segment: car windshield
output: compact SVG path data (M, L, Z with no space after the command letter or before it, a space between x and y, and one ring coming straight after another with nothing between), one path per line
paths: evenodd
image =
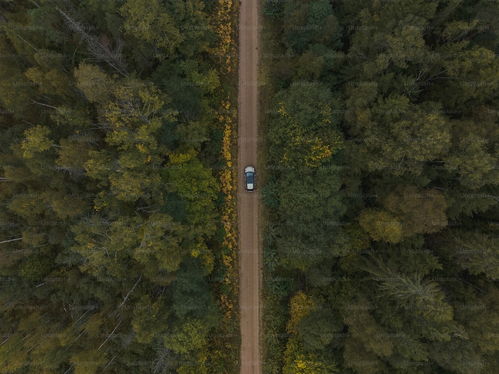
M253 184L254 178L254 173L252 172L248 172L246 175L246 179L248 184Z

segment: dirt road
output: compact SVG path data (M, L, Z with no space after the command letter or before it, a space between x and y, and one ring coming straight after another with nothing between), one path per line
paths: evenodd
M261 374L260 349L260 319L261 311L260 298L261 274L260 270L261 256L258 219L259 215L258 170L257 168L257 192L246 192L244 186L244 177L243 170L245 166L250 165L257 166L258 87L257 82L259 53L258 48L259 26L259 14L258 5L260 0L241 0L240 10L239 41L239 113L238 146L239 187L238 198L240 267L240 316L242 342L241 347L241 374Z

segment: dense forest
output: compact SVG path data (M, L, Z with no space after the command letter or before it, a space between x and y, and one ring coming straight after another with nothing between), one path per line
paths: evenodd
M223 152L230 152L230 137L224 136L223 121L231 117L230 104L226 102L234 89L229 57L235 6L231 1L187 0L0 0L0 275L0 374L69 373L81 374L102 373L236 373L238 341L234 286L227 279L231 263L223 218L225 195L220 173L225 166Z
M264 372L268 374L491 374L499 372L499 214L499 164L499 2L486 0L264 0L263 52L265 157L263 198L265 206L264 262L265 266Z

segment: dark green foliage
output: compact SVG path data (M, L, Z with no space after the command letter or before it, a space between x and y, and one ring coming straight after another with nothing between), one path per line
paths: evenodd
M231 356L216 336L221 319L216 300L219 280L211 276L219 265L221 245L220 200L216 169L220 156L220 137L214 137L219 98L226 94L218 79L216 64L209 52L217 42L211 25L214 9L201 0L172 1L110 0L39 0L35 1L0 1L0 200L0 284L0 372L10 374L43 373L187 373L190 366L206 369L202 373L221 373L215 368ZM220 351L220 363L204 364L211 351Z
M212 321L216 310L212 296L210 293L209 284L199 271L200 266L197 262L189 261L177 272L174 284L173 297L173 309L176 315L181 319L188 317L205 318Z
M341 373L364 374L492 373L498 370L497 356L499 352L497 311L498 215L499 176L497 166L499 83L499 70L497 22L492 21L499 11L498 2L449 0L339 1L308 0L304 1L265 1L267 55L263 54L269 80L266 125L266 158L268 174L263 196L268 218L265 246L267 266L266 297L273 309L266 317L266 344L280 345L267 348L267 373L317 373L322 366L333 361ZM276 310L290 310L287 323L275 315ZM284 278L291 287L278 287L270 280ZM299 318L294 296L303 295ZM298 326L290 330L290 320Z

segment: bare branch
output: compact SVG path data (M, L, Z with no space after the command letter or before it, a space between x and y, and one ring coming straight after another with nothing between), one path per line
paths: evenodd
M6 240L0 241L0 245L1 244L17 241L22 240L22 237L18 237L20 238L15 238Z
M7 336L5 340L3 340L0 344L0 346L4 345L10 338L10 334L9 336Z
M116 325L112 331L106 338L104 342L98 347L98 352L101 349L114 333L116 330L120 325L122 321L120 320L117 325Z
M116 354L115 356L113 356L111 360L107 363L103 369L103 370L110 366L111 364L117 356Z
M142 275L141 274L137 280L134 285L127 294L122 302L118 307L119 308L121 308L126 302L131 293L132 293L140 281L142 277Z
M122 45L122 41L117 41L115 51L110 50L107 46L103 45L96 37L87 32L86 27L58 7L55 9L60 13L69 29L80 36L87 44L88 49L91 55L97 59L105 62L120 74L127 77L126 69L121 57Z
M52 109L57 110L57 107L47 104L33 100L32 101L33 103L39 105Z

